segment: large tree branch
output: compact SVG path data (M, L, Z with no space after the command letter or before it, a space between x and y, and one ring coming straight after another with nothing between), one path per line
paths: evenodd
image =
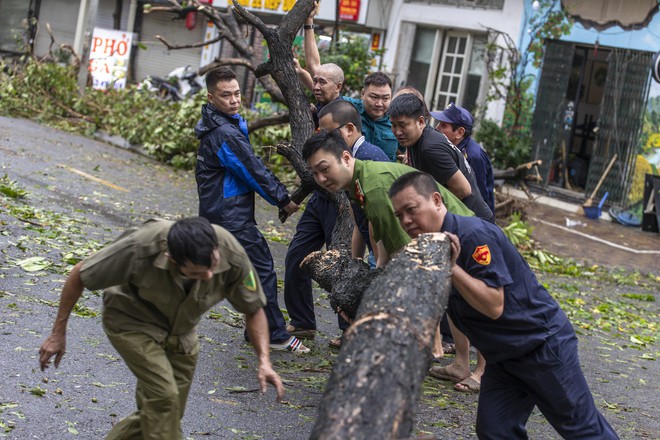
M280 24L277 31L280 41L287 45L292 45L293 41L307 18L311 12L315 7L315 0L310 1L297 1L281 23Z
M273 30L269 27L258 17L247 10L242 6L235 0L232 0L233 6L238 14L240 16L262 33L266 41L270 43L271 37Z
M165 38L160 35L156 35L155 38L160 41L170 50L175 50L201 47L221 41L224 37L219 36L211 40L207 41L189 44L183 45L172 44L168 42Z
M198 73L201 75L205 75L209 71L215 68L222 66L230 66L238 65L243 66L247 68L251 71L254 71L254 66L251 61L243 58L216 58L213 62L199 69Z
M258 119L251 121L248 125L248 130L251 134L255 130L265 127L275 125L289 123L290 119L288 111L283 113L277 113L266 117L262 117Z

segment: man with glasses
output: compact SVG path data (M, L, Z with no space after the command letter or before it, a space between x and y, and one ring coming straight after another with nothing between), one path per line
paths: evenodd
M287 328L290 333L302 338L314 338L316 331L316 325L311 278L300 269L301 261L311 253L319 250L325 245L330 245L337 216L336 205L324 197L320 197L314 193L298 223L295 234L290 244L285 261L285 285L284 294L286 306L290 317L290 323ZM335 100L324 106L319 113L319 125L321 130L338 133L344 140L354 157L361 159L388 162L388 158L380 148L365 141L361 131L361 118L354 106L349 102L342 100ZM353 211L356 216L356 224L360 226L353 231L354 257L359 258L363 256L365 242L371 250L368 232L368 225L359 211ZM330 346L336 348L341 342L337 339L330 339ZM339 325L342 330L346 327L346 323L340 318Z
M362 123L362 133L367 141L382 149L391 162L397 160L398 143L391 130L391 124L387 114L392 95L392 80L382 72L374 72L365 77L359 99L342 96L343 99L353 104L360 115ZM321 64L317 43L315 38L313 20L318 11L318 1L316 7L309 15L304 25L304 49L307 68L313 77L316 85L316 76L321 72L325 72L325 64ZM309 80L304 80L304 73L299 71L299 76L304 84L309 84ZM313 88L314 93L318 100L316 88Z

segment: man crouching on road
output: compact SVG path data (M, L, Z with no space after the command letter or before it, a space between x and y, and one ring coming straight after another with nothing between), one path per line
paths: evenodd
M450 240L452 287L447 312L458 329L462 331L484 356L487 362L481 385L477 414L476 430L479 439L527 439L526 423L535 405L564 439L618 439L617 435L597 409L579 364L576 335L564 312L538 281L522 256L496 225L476 217L461 217L448 212L432 177L423 172L411 172L394 181L389 192L394 211L403 229L413 238L423 233L444 232Z
M272 368L269 357L269 338L267 321L263 309L266 299L246 252L231 234L219 226L212 226L205 218L193 217L176 221L150 220L138 227L130 228L109 245L77 264L72 270L63 287L57 316L51 333L40 348L40 363L42 371L49 366L51 357L55 356L54 364L57 368L65 352L67 323L71 312L86 286L90 290L105 289L103 300L103 328L110 341L137 379L136 397L138 410L115 425L106 438L111 439L143 438L168 440L181 438L180 425L196 365L199 349L197 327L202 315L225 298L239 311L245 314L249 335L259 359L258 379L263 393L269 382L277 388L278 398L283 398L284 390L280 377Z

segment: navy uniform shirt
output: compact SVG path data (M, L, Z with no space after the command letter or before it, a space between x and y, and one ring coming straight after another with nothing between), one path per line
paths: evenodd
M457 147L460 149L473 171L475 176L476 182L482 197L493 213L495 212L494 185L494 177L491 163L488 155L478 143L469 136L461 141Z
M507 359L516 358L528 353L543 343L545 339L559 331L569 321L557 303L538 281L527 263L498 226L476 217L461 217L447 212L441 231L453 233L460 238L461 251L456 263L470 275L485 282L489 287L504 287L504 308L501 316L494 320L484 315L469 305L457 291L452 288L447 311L458 329L462 331L476 348L480 350L488 363L495 363Z

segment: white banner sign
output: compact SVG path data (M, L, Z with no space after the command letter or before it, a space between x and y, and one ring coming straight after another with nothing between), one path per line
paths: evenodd
M98 89L106 89L112 87L116 89L123 89L126 84L126 79L129 63L133 37L133 33L123 31L98 28L94 28L90 50L89 71L93 79L93 88Z

